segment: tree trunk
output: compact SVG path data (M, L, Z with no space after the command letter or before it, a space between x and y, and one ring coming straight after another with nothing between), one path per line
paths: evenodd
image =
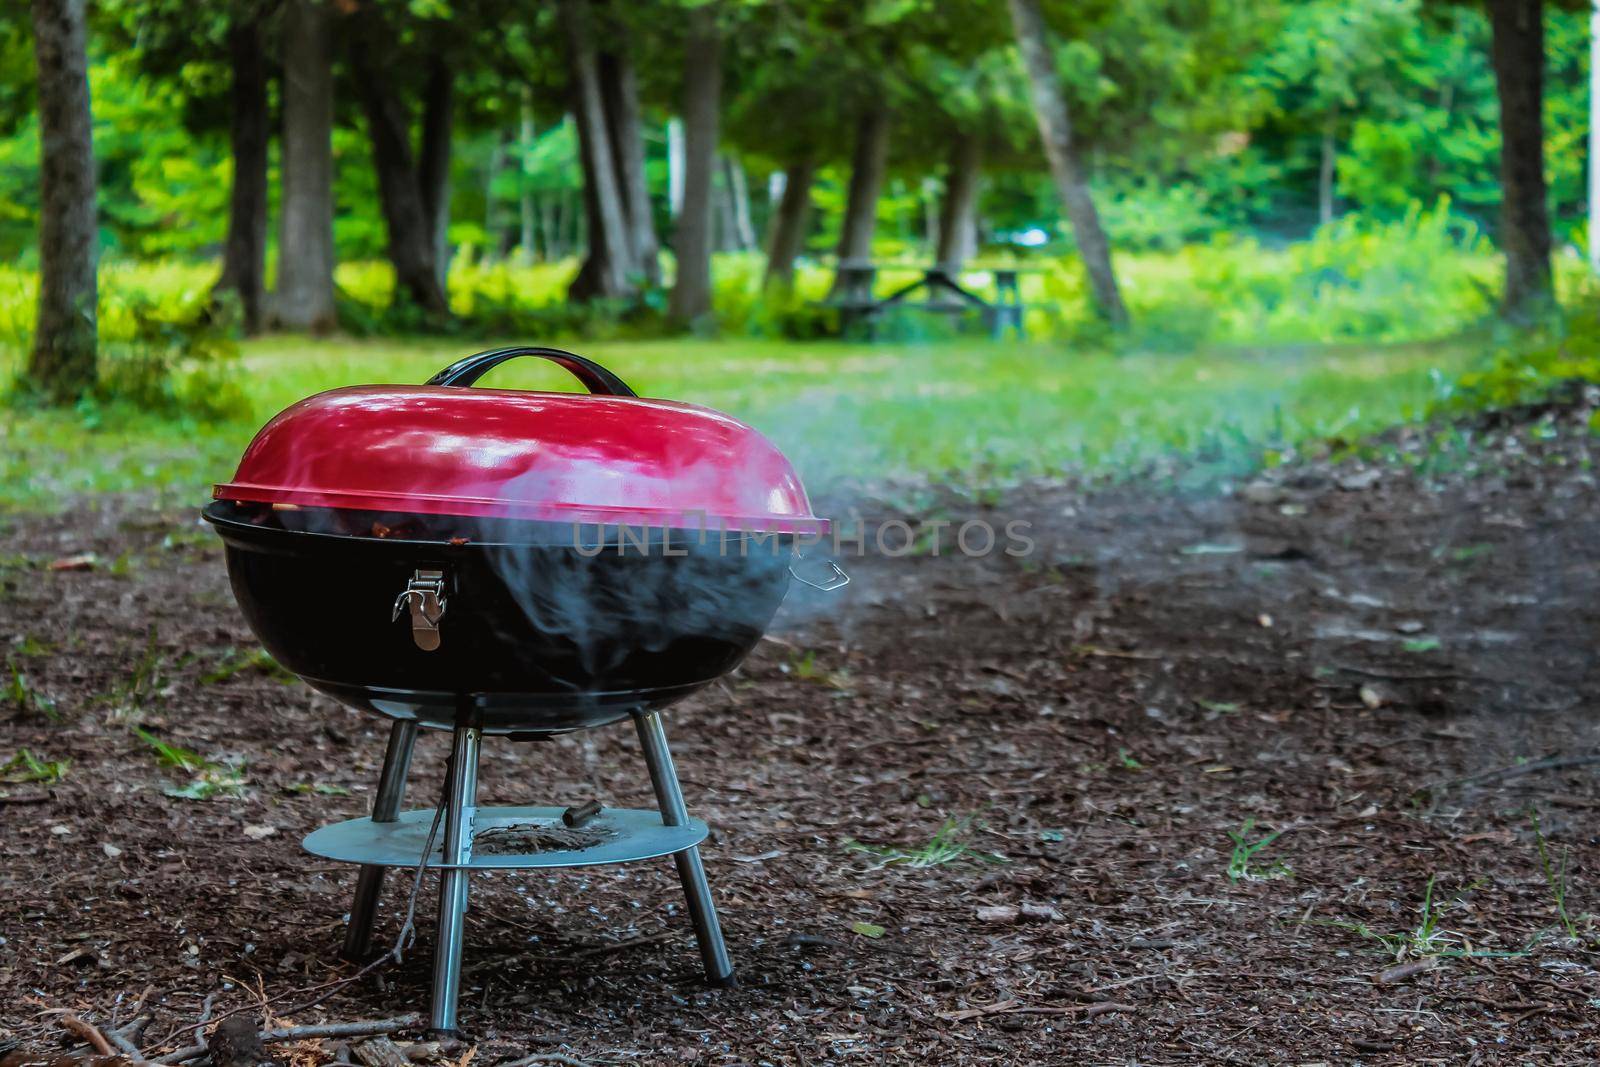
M719 135L719 115L722 77L720 41L713 8L702 6L691 9L689 37L686 45L683 111L684 129L684 169L683 200L675 238L677 274L669 305L670 318L685 325L711 312L712 188Z
M1129 318L1116 281L1107 240L1078 157L1069 114L1048 40L1038 0L1007 0L1028 80L1037 122L1053 176L1088 276L1097 311L1115 328L1125 328Z
M39 241L40 269L37 319L27 375L54 403L71 403L95 386L97 378L97 230L95 170L87 66L84 0L33 0L31 11L38 78L41 204Z
M317 0L287 0L284 18L284 69L282 79L283 115L279 267L272 316L276 324L287 329L325 332L336 327L333 276L335 257L333 238L333 164L331 140L333 119L332 38L329 9Z
M268 212L268 169L270 136L264 44L260 22L252 18L231 25L227 40L232 70L231 148L233 169L230 209L221 276L212 290L214 297L232 291L240 302L245 333L254 334L262 330L265 307L265 261Z
M637 78L634 66L626 51L601 53L599 65L605 112L624 211L631 257L650 286L660 286L659 243L655 232L647 178Z
M534 193L527 174L527 167L532 154L535 141L535 128L531 89L525 88L523 92L518 139L519 155L519 191L520 235L518 261L525 265L530 264L538 258L536 243L537 226L536 222L537 206Z
M632 296L637 266L632 258L625 207L606 115L599 63L593 39L592 14L588 0L561 0L560 16L567 36L574 113L577 123L584 180L584 210L587 223L587 255L568 291L569 299L580 303L591 299Z
M742 252L756 249L756 239L751 215L747 176L741 162L733 156L724 156L724 172L729 194L737 246Z
M451 67L436 55L430 62L424 93L421 134L419 147L418 178L425 216L428 223L436 279L441 290L446 292L450 253L449 238L452 138L454 111L454 79Z
M841 266L870 259L877 214L877 205L886 168L890 122L888 110L880 104L871 107L859 117L856 131L847 199L837 254ZM839 275L835 276L834 291L839 289Z
M560 210L563 191L556 191L541 198L538 205L541 217L543 237L543 254L549 262L556 262L565 257L565 248L562 240L561 219Z
M583 304L595 299L618 295L623 287L622 283L613 281L613 264L604 243L604 225L596 216L598 211L595 183L589 176L590 163L580 124L580 159L585 175L584 187L581 191L581 213L574 209L573 214L581 216L583 234L579 235L577 226L573 227L573 249L583 248L584 252L577 271L567 290L568 302Z
M485 206L484 210L485 258L498 258L501 242L499 219L500 214L494 191L499 176L505 166L506 152L506 139L503 134L496 137L489 156L484 179Z
M518 241L517 246L517 262L522 265L530 265L539 259L537 217L538 213L535 196L531 189L526 189L521 193Z
M565 244L564 251L564 258L578 255L580 249L584 248L587 240L585 212L581 209L582 205L581 195L568 189L562 195L562 221Z
M433 251L434 230L426 208L417 166L411 150L409 118L379 65L387 49L369 25L366 33L358 32L351 41L350 56L357 96L368 127L388 241L388 254L396 275L396 299L406 298L431 315L448 315L448 303L437 275Z
M731 191L723 159L719 154L715 164L712 186L712 246L714 253L739 252L737 223L735 217Z
M938 226L938 241L935 262L952 275L959 272L967 259L974 253L976 244L976 209L981 173L981 142L976 134L964 133L957 136L951 147Z
M1524 320L1536 317L1552 305L1551 244L1544 173L1542 113L1544 68L1542 0L1488 0L1492 31L1492 56L1500 110L1502 204L1500 242L1506 258L1506 280L1502 311L1509 319Z
M771 224L768 246L768 259L764 281L765 286L787 290L792 288L795 260L803 248L811 205L811 191L816 169L814 161L808 158L791 163L786 171L782 194Z
M1318 198L1320 224L1326 226L1334 220L1334 209L1337 148L1332 121L1330 119L1324 128L1321 140L1321 151Z

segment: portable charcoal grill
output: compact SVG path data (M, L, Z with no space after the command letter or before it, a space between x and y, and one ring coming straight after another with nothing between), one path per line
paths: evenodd
M756 431L718 411L638 397L617 376L581 356L549 348L516 347L480 353L457 362L422 386L368 386L331 390L303 400L272 419L248 446L233 481L218 486L204 514L223 536L231 585L248 622L273 657L321 692L393 720L372 816L324 827L304 839L312 854L362 865L345 941L346 957L367 957L385 868L426 863L442 877L431 1020L436 1031L454 1031L470 871L572 867L674 856L709 982L731 986L733 974L698 850L708 828L688 815L663 728L660 709L727 673L753 648L784 598L791 578L828 590L849 581L834 563L825 581L809 582L791 571L796 547L826 534L788 460ZM559 822L562 808L476 806L479 745L485 733L529 740L633 719L660 811L607 810L583 825L589 837L566 847L516 847ZM401 810L418 728L453 731L440 847L434 810ZM495 365L521 355L553 360L581 380L588 395L468 388Z

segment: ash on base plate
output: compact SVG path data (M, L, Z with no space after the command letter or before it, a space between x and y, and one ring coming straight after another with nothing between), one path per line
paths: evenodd
M586 827L570 828L559 823L527 822L488 828L473 834L472 849L482 855L534 854L547 851L580 851L602 843L616 836L616 831L603 819L593 819Z

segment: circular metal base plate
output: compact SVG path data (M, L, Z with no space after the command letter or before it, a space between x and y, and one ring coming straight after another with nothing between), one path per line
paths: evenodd
M591 846L575 849L549 849L531 853L475 854L461 867L474 870L557 868L632 862L681 852L698 844L708 836L706 824L694 818L685 826L664 826L659 812L630 809L607 809L583 824L581 830L609 831L609 835ZM318 829L305 838L302 846L312 854L338 861L386 867L416 867L434 818L434 809L404 811L396 822L376 823L369 818L350 820ZM473 826L475 836L487 830L539 825L561 828L562 807L478 807L474 813ZM440 862L444 833L441 825L428 866L434 870L448 866Z

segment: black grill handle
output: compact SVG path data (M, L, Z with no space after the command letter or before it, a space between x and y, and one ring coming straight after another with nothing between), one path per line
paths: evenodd
M573 374L592 394L631 397L638 395L615 374L591 360L571 352L547 347L515 346L481 352L461 359L433 376L426 384L442 386L469 387L492 368L512 358L523 356L535 356L551 360Z

